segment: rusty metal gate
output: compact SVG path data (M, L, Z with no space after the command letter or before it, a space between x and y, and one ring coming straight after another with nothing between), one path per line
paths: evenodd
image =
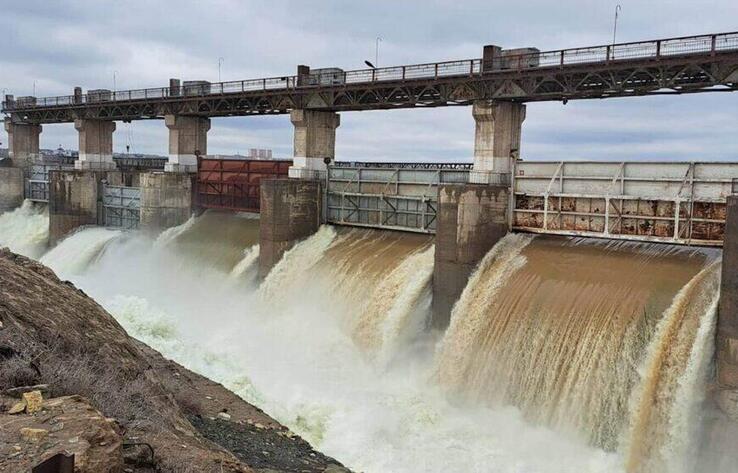
M685 244L718 246L722 244L726 214L726 197L735 192L734 183L738 176L738 163L722 162L601 162L594 161L546 162L523 161L517 163L514 175L514 193L511 229L530 232Z
M116 186L104 184L102 187L103 191L102 212L103 210L103 221L105 226L129 230L138 228L140 219L140 187L134 187Z
M205 208L224 209L237 211L260 212L260 183L262 178L287 177L289 168L293 162L289 160L258 160L209 157L199 159L197 178L197 202L200 207Z

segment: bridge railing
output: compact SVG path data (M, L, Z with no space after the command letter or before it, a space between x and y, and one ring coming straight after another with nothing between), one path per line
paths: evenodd
M353 84L424 79L431 79L515 70L602 63L641 59L654 59L695 54L713 54L738 50L738 32L664 39L641 42L623 43L549 51L535 51L518 54L504 54L483 65L481 59L472 59L346 71L337 69L309 74L309 80L300 82L297 75L235 81L120 91L94 91L87 94L40 98L30 97L19 97L15 100L2 102L2 109L8 111L49 107L70 106L117 101L128 101L203 96L312 87L338 87L348 84Z

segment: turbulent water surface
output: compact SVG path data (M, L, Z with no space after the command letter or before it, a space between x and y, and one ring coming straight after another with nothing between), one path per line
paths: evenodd
M26 204L14 213L0 215L0 244L40 259L103 304L132 334L184 365L224 384L358 472L670 472L701 471L696 464L702 399L711 356L718 277L715 254L654 245L612 244L508 235L486 256L455 307L448 332L440 336L427 331L434 242L426 236L326 227L288 252L263 282L257 283L258 218L209 212L154 238L97 228L81 229L44 254L46 214Z

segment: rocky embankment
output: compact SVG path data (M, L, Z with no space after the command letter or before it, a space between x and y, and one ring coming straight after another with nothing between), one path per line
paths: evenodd
M24 472L58 454L74 455L75 472L318 472L335 473L347 471L336 461L317 452L306 442L257 408L245 402L222 386L188 370L127 335L123 328L99 305L70 283L59 280L51 270L31 260L0 249L0 472Z

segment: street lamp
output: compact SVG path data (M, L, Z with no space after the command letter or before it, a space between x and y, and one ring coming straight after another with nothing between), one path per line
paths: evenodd
M223 57L219 57L218 60L218 81L219 83L222 82L221 79L221 67L224 61L224 59Z
M33 83L33 94L32 94L35 98L36 94L36 82L38 81L34 80Z
M379 44L382 40L382 38L378 36L376 39L375 44L375 60L374 64L379 65L378 58Z
M118 71L113 71L113 92L116 92L117 90L116 83L117 75Z
M619 15L619 14L622 9L621 5L617 4L615 8L614 24L613 35L613 40L612 42L613 46L616 42L617 24L618 21Z

